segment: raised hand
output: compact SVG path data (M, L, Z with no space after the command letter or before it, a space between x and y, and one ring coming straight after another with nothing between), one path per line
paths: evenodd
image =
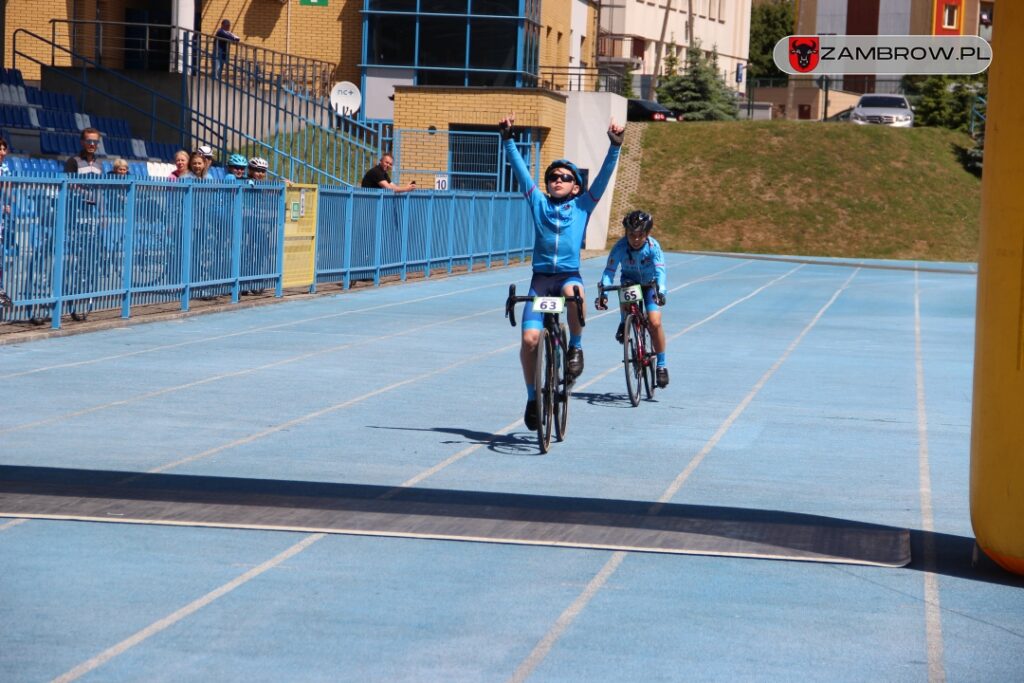
M513 112L501 120L498 125L499 131L503 140L507 140L513 138L513 130L515 118L515 114Z
M617 125L613 117L610 123L607 133L612 145L617 146L621 146L624 139L625 126Z

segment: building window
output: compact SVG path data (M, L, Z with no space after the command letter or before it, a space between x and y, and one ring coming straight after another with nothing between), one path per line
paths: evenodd
M944 6L943 17L943 28L950 29L956 29L958 26L958 5L954 4L947 4Z
M534 87L536 83L541 32L538 0L365 0L366 51L362 61L366 65L414 69L416 85L507 85L517 87ZM553 43L561 40L561 34L552 35L549 27L548 35ZM522 3L523 13L518 13Z

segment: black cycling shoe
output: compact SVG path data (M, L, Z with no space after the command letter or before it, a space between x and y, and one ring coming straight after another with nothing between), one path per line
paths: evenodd
M624 342L624 322L620 322L618 326L617 330L615 334L615 338L618 343L623 344Z
M530 399L527 403L524 415L525 426L531 431L536 431L539 426L539 419L537 411L537 405L535 400Z
M661 366L656 368L656 380L658 388L664 388L668 386L669 382L669 373L667 367Z
M572 379L579 377L582 373L584 368L584 361L582 349L577 347L570 347L568 351L567 362L568 360L568 372Z

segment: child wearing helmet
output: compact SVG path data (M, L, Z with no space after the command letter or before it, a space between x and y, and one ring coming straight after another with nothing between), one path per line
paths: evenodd
M267 179L268 163L265 158L257 157L251 157L248 162L248 176L250 180L262 181Z
M546 194L537 187L513 139L514 113L498 122L506 155L529 203L534 223L533 274L529 292L530 296L572 296L574 286L578 287L582 297L584 288L580 272L580 252L584 244L586 225L610 180L619 156L625 128L611 121L607 133L611 144L601 168L588 189L584 187L581 172L570 160L559 159L549 164L544 174ZM537 347L543 326L542 315L527 308L523 318L520 358L526 384L528 398L524 419L527 429L537 429L538 418L536 410L534 379ZM568 373L574 379L583 371L582 328L575 304L569 304L567 317L570 330L569 350L567 355Z
M225 176L225 180L229 182L232 178L240 181L246 179L248 163L246 157L241 154L235 153L229 156L227 167L228 172Z
M659 387L666 387L670 381L666 361L666 336L662 324L660 307L665 305L667 287L663 252L657 240L650 235L654 225L654 218L644 211L632 211L623 218L624 236L613 246L601 278L601 285L612 285L616 271L621 264L620 284L646 284L654 282L657 288L645 290L645 302L651 335L657 356L656 380ZM621 319L615 337L619 343L623 343L626 308L620 308ZM598 310L607 310L607 298L599 297L594 304Z

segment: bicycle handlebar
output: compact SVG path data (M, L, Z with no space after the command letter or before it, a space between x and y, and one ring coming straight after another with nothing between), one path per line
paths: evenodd
M511 326L516 327L515 310L515 305L518 303L532 302L536 296L517 296L515 284L509 286L509 293L505 307L505 317L509 319ZM580 295L578 285L574 285L573 288L574 295L565 297L566 301L576 303L577 307L577 314L581 327L586 325L583 313L583 299Z
M606 285L602 283L598 283L598 301L606 298L605 293L611 291L617 291L625 287L635 286L632 284ZM639 284L644 291L657 287L657 280L653 280L644 284ZM659 305L664 305L664 298L659 294L657 298Z

